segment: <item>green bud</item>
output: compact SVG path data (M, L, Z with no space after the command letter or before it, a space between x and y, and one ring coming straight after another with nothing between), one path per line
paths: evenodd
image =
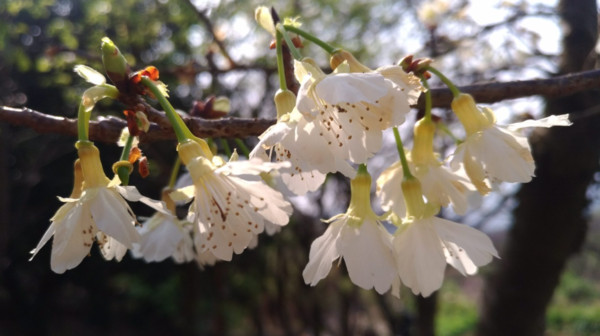
M107 37L103 37L101 46L102 54L102 59L107 76L119 89L126 85L131 71L125 58L114 43Z
M278 119L285 115L289 113L294 109L296 102L296 97L292 91L288 90L283 90L279 89L276 93L274 97L277 113L277 117Z

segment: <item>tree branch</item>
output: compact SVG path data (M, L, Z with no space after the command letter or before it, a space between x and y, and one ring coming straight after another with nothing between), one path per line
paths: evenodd
M192 2L188 0L188 3L193 9L196 13L199 19L205 27L211 36L214 42L219 48L222 54L227 60L231 68L236 68L236 62L232 58L228 52L225 46L223 41L218 37L212 23L207 15L207 13L198 9Z
M460 87L460 90L473 95L478 103L492 103L504 100L539 95L549 97L554 97L567 96L574 93L595 88L600 89L600 70L580 72L546 79L540 79L506 82L498 82L477 84ZM448 89L442 88L432 89L433 107L449 107L452 100L452 94ZM424 107L424 101L420 99L417 107Z
M595 88L600 89L600 70L594 70L546 79L478 84L460 87L461 91L472 94L479 103L491 103L509 99L538 95L550 97L557 97L570 95L574 93ZM185 122L195 135L200 137L223 138L242 138L259 135L276 121L269 119L257 119L225 118L217 120L207 120L195 117L184 117ZM15 125L24 126L41 133L55 133L76 136L76 120L62 117L49 115L27 108L16 108L0 106L0 121ZM93 141L116 142L121 131L127 125L124 120L113 117L109 117L90 122L90 136ZM146 110L150 112L153 122L148 133L140 137L140 141L147 142L174 139L174 132L167 125L164 117L164 113L147 106ZM447 88L432 88L433 107L449 107L452 100L452 93ZM421 99L415 107L421 108L425 105Z
M250 136L258 136L271 125L275 123L276 120L240 118L225 118L218 120L207 120L200 118L186 117L184 121L193 133L199 137L222 138L244 138ZM9 124L27 127L39 133L48 133L63 134L73 136L77 136L77 120L58 116L49 115L27 108L15 108L0 106L0 120ZM89 134L91 140L105 142L116 142L123 128L127 126L125 120L114 117L102 117L95 121L90 121ZM151 123L149 132L139 137L141 142L150 142L176 139L173 130L169 128L162 128L155 123Z

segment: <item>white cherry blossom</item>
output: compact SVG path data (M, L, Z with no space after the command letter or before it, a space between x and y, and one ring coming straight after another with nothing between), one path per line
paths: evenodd
M410 110L410 104L420 87L417 80L404 73L400 67L387 67L364 73L348 72L351 67L345 62L337 67L334 73L326 75L317 67L307 61L294 63L296 76L301 83L296 105L297 109L306 119L314 124L315 132L331 150L336 157L356 163L363 163L381 148L383 129L401 124Z
M476 105L474 99L469 94L462 94L453 100L451 107L464 126L467 136L464 142L458 145L451 163L453 169L458 169L462 164L466 173L481 194L487 194L491 189L491 182L501 181L510 182L529 182L534 175L535 165L527 138L517 131L523 128L530 127L540 127L567 126L572 125L567 115L552 116L538 120L530 120L505 126L497 125L493 112L487 108L479 109Z
M388 291L397 275L391 248L391 235L386 231L373 211L370 204L370 191L371 179L365 168L364 172L359 172L357 176L351 183L352 191L350 204L346 213L335 216L326 222L330 223L325 233L314 241L311 245L308 263L303 272L303 276L306 283L314 286L329 273L333 262L337 259L344 260L349 274L350 280L361 288L368 289L374 288L378 293L382 294Z
M230 161L218 167L210 160L203 156L200 145L193 140L179 145L178 150L181 158L192 176L193 185L179 189L169 195L176 202L194 198L189 210L188 220L195 225L195 244L198 254L209 251L218 259L231 260L233 253L240 254L247 248L253 236L263 232L266 221L280 226L287 225L293 207L283 198L281 193L271 188L260 178L260 174L285 165L267 162L257 159L245 161Z
M33 258L51 237L54 236L51 258L51 269L57 273L62 273L77 266L89 253L94 239L98 242L103 256L108 260L114 259L120 261L128 249L132 248L134 243L140 242L140 234L135 230L136 218L124 198L133 201L140 201L160 211L165 211L161 203L142 196L134 187L121 187L117 178L110 182L103 172L97 148L90 143L83 143L78 147L79 159L75 166L75 172L76 180L71 198L58 198L65 203L51 219L51 224L36 247L31 252Z

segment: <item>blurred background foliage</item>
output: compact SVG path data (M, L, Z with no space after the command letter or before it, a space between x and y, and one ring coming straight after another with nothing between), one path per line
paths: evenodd
M271 37L254 23L253 12L257 5L274 5L281 16L300 16L305 29L349 50L371 67L393 63L408 54L431 58L459 84L550 76L556 69L562 34L553 1L488 1L485 5L459 0L438 3L430 17L424 14L424 2L412 0L356 1L347 0L283 1L276 2L217 0L13 0L0 2L0 106L24 106L49 114L74 118L81 93L88 85L71 71L75 64L85 64L101 70L100 39L107 35L117 44L135 70L151 64L160 68L161 79L169 85L173 106L188 112L195 102L214 94L231 98L233 116L274 118L272 96L277 86L274 52L268 48ZM60 203L55 197L70 194L72 163L76 155L71 137L41 133L0 123L0 303L0 334L167 335L171 334L264 335L410 335L419 312L409 291L404 291L402 301L359 289L348 281L343 264L333 268L331 274L313 289L304 284L301 275L312 240L323 232L325 225L318 221L346 208L348 185L334 175L320 192L294 201L297 209L289 225L274 237L262 236L258 247L235 257L233 261L201 269L194 264L176 265L170 261L148 265L127 256L121 263L104 262L95 247L80 267L59 276L49 270L49 246L31 262L26 261ZM548 335L600 335L599 240L591 238L585 250L564 275L548 315ZM440 293L435 332L440 335L472 335L478 318L478 304L482 282L480 277L465 279L451 271ZM497 247L501 245L514 203L510 199L516 188L504 186L463 221L494 231ZM152 175L144 180L134 174L132 181L142 193L156 199L167 180L174 157L173 142L140 146L150 160ZM493 105L502 121L520 114L541 114L541 98L527 98ZM111 144L99 144L107 172L120 150ZM308 42L303 51L324 67L328 68L326 55ZM122 105L104 102L97 107L97 115L122 115ZM388 162L385 154L370 165L376 175ZM151 216L150 210L132 205L140 216ZM435 113L449 120L447 111L439 110ZM251 146L257 140L246 139Z

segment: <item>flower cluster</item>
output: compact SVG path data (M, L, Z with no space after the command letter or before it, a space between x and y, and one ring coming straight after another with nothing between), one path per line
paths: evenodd
M305 282L313 286L328 275L334 260L344 260L350 279L361 288L398 294L401 283L410 288L414 294L428 296L442 285L447 263L464 275L471 275L498 255L490 238L476 229L438 217L441 207L450 207L458 214L465 214L469 207L469 193L488 194L498 182L529 182L534 175L535 165L527 139L519 130L528 127L569 126L568 116L557 116L499 127L491 109L477 107L474 98L460 91L428 61L405 59L400 64L371 69L360 63L351 53L333 47L300 29L297 21L274 22L266 8L259 8L256 19L274 36L281 87L274 96L278 122L265 131L253 151L245 150L248 160L240 160L236 151L227 162L213 150L208 141L195 137L167 100L167 90L154 66L132 74L116 46L104 38L102 47L105 69L114 86L107 84L104 76L84 66L77 66L76 71L95 86L84 92L78 116L78 160L75 165L75 180L72 194L51 219L52 223L33 252L33 256L54 235L50 266L57 274L76 267L90 251L93 241L97 242L105 259L121 260L129 248L134 256L152 263L170 258L179 263L195 261L201 266L232 260L233 256L255 246L260 233L274 234L287 224L293 208L283 195L290 193L301 195L317 190L324 182L328 173L339 172L351 180L351 199L347 211L326 221L330 226L312 243L308 263L303 272ZM88 139L89 114L97 101L105 98L122 99L124 95L143 96L157 100L165 111L177 138L178 161L160 202L141 196L134 187L126 186L133 164L139 160L144 177L147 173L147 162L137 147L136 136L149 131L149 121L137 105L129 108L122 157L114 166L115 177L111 182L103 171L98 150ZM458 141L453 154L445 158L435 151L434 139L441 124L432 117L427 78L432 73L438 75L450 88L454 96L451 108L465 130L465 138ZM385 213L378 216L371 207L372 182L366 164L382 147L383 131L393 129L400 161L390 165L376 180L376 194ZM423 93L426 101L425 115L414 123L413 149L405 150L397 126L405 123L412 107ZM310 39L330 54L331 73L326 73L310 59L302 57L296 47L301 46L300 38ZM296 95L287 88L282 59L282 44L284 40L295 59L293 70L300 87ZM157 213L139 225L126 200L142 202L156 209ZM174 186L180 163L184 163L189 174L188 183L178 188ZM177 217L176 204L189 204L187 216ZM271 187L272 178L281 179L283 192Z

